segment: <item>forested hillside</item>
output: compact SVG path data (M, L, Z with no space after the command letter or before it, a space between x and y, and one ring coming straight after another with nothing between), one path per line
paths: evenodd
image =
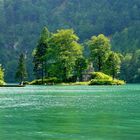
M80 42L83 43L85 40L90 39L91 36L96 35L103 33L111 39L112 45L114 50L122 52L124 54L129 53L131 57L129 57L129 62L133 57L133 53L138 49L140 49L140 0L91 0L0 0L0 62L5 69L6 76L6 80L13 81L14 79L15 70L17 66L17 58L21 52L26 53L28 61L27 68L28 66L29 78L33 77L32 76L32 66L31 68L32 60L32 52L35 47L39 37L41 31L44 26L47 26L49 30L53 32L57 29L66 28L73 28L77 34L81 38ZM140 61L139 58L138 56L138 61Z

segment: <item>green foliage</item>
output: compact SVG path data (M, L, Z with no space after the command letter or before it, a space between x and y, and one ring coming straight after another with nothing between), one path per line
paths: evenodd
M112 50L111 52L111 47L110 40L108 38L101 34L102 35L94 36L90 39L92 40L87 41L89 42L87 43L90 49L90 54L91 60L93 63L95 70L100 71L113 76L114 79L117 76L120 71L121 59L123 56L121 54L113 52Z
M113 78L113 79L120 73L121 61L121 54L115 53L116 52L111 52L108 57L106 61L105 68L105 73L106 73L112 76Z
M0 85L4 85L5 84L4 79L4 71L1 65L0 66Z
M78 57L75 63L74 70L74 76L76 76L79 80L80 81L84 80L82 79L83 73L87 68L88 64L87 60L83 57L80 57L79 59Z
M91 79L95 79L99 80L100 79L104 79L108 80L111 79L112 81L112 77L101 72L92 72L91 75Z
M80 41L82 42L88 38L93 35L103 34L110 37L113 49L114 50L119 51L124 54L127 52L131 53L137 49L139 49L140 40L139 36L140 36L140 12L139 0L100 0L102 1L96 0L38 0L1 0L0 3L0 63L4 66L5 70L5 76L6 80L10 81L14 79L14 72L17 65L16 61L19 53L23 52L27 52L27 68L29 72L29 77L33 79L32 70L32 63L31 54L38 39L39 34L43 27L47 25L48 28L53 32L57 29L64 29L73 28L81 39ZM53 66L55 70L55 66Z
M21 83L22 82L27 78L27 74L25 60L25 55L23 54L21 54L19 60L16 74L15 76L16 80L17 80Z
M91 73L92 77L91 75L92 80L90 81L89 85L121 85L125 84L125 82L121 80L113 79L112 77L101 72L95 72Z
M90 53L91 61L92 59L94 65L98 72L99 71L103 71L103 68L109 53L111 51L111 47L110 40L102 34L98 35L97 37L95 36L92 37L91 40L89 40L88 44L90 49Z
M82 46L78 43L78 39L79 39L76 34L75 34L73 30L69 29L65 30L58 30L57 33L54 33L51 38L49 42L50 46L49 53L50 62L49 60L51 66L50 70L50 74L66 82L68 78L72 76L74 66L77 59L78 58L82 56Z
M105 79L102 79L98 80L100 79L96 80L98 79L94 79L90 81L89 85L123 85L126 83L124 81L120 80L113 80L107 79L109 80Z
M137 52L126 54L122 62L121 69L120 77L130 83L139 83L140 81L140 50L135 51Z
M5 82L1 80L0 81L0 85L5 85Z
M50 37L50 33L46 27L45 27L42 32L36 48L33 53L33 58L34 56L33 60L34 66L34 71L33 69L36 78L38 78L36 79L42 78L42 83L43 81L43 77L46 76L46 60L45 55L46 57L47 50L49 46L48 42Z
M140 48L139 46L140 42L139 35L140 37L140 22L136 22L138 23L134 23L131 27L130 25L129 27L124 29L123 31L119 32L117 32L113 35L111 43L112 43L112 46L114 50L121 51L119 52L126 54L124 53L129 53L134 51Z
M43 80L43 84L48 84L49 85L61 83L61 81L55 77L52 77L48 78L46 80L46 78ZM35 80L29 83L31 85L42 85L42 79L37 79L39 80Z
M61 81L66 83L68 82L83 81L83 74L87 73L86 69L90 62L91 61L88 62L86 58L83 55L84 50L83 49L84 47L79 44L78 41L79 39L72 29L65 29L57 30L57 32L56 33L52 33L50 37L48 34L48 30L44 29L39 40L39 42L36 49L33 53L34 53L34 70L36 73L36 77L37 79L42 79L42 85L43 83L44 77L56 77L61 80ZM114 79L116 75L117 75L120 69L120 62L121 64L120 57L122 55L112 52L111 53L111 49L110 40L102 34L98 36L93 36L91 40L87 43L90 49L91 59L94 63L94 65L98 64L98 69L102 71L106 71L106 73L108 73L113 76ZM47 70L47 74L43 75ZM40 71L40 76L38 76L39 74ZM40 80L39 81L36 82L40 82Z
M0 80L2 80L3 82L4 78L4 71L1 65L0 66Z

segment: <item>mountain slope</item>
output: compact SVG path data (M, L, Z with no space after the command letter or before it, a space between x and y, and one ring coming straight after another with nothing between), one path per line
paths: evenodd
M118 44L117 40L121 41L120 40L123 30L128 28L131 39L135 40L136 36L140 34L135 33L137 28L140 24L140 0L122 0L124 1L116 0L70 0L1 0L0 3L0 61L4 66L6 70L6 79L10 81L14 79L14 72L16 65L17 58L20 52L26 52L28 56L28 63L31 64L31 55L32 51L35 46L40 32L43 26L47 26L50 31L54 31L60 28L73 28L79 36L81 38L81 42L86 39L90 38L92 35L96 35L102 33L112 38L113 36L113 47L117 50L121 50L121 44L122 43ZM128 44L128 40L127 38L123 44L126 48L126 50L131 50L132 46L126 46L125 44ZM28 65L28 71L32 72L32 67ZM140 48L139 43L137 44L135 48ZM138 26L134 27L135 23ZM140 39L137 37L138 42Z

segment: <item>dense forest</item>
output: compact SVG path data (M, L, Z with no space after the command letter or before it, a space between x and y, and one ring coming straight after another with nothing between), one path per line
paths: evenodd
M94 35L103 34L111 39L111 44L114 51L124 54L124 58L121 69L120 77L129 82L140 82L140 36L140 0L122 0L124 1L116 0L99 0L101 1L93 0L0 0L0 62L5 69L5 77L7 81L14 81L15 73L17 66L17 60L21 52L26 53L26 58L28 75L29 79L33 79L33 70L32 62L33 60L32 53L37 44L39 36L44 26L47 26L50 32L54 32L58 29L66 29L73 28L80 39L78 43L84 44L90 37Z

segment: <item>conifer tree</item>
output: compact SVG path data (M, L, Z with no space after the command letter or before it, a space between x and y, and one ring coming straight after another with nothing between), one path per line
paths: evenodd
M34 64L34 68L33 72L34 70L34 74L37 80L38 79L42 79L42 85L44 80L44 75L45 77L47 73L46 68L46 56L45 58L47 50L47 49L49 45L48 46L48 42L50 35L50 34L47 28L45 27L42 32L36 48L33 55L34 55L33 62Z
M27 74L25 60L25 55L22 53L19 58L19 60L16 74L15 76L16 80L18 80L20 83L21 85L24 81L26 77L27 79Z

